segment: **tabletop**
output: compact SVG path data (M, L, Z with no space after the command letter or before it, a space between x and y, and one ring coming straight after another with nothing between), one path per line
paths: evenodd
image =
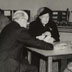
M44 50L38 49L31 47L26 47L30 50L33 51L45 56L54 56L63 55L67 55L72 54L72 42L58 42L60 43L55 43L54 45L54 49L52 50ZM56 45L56 46L55 47L55 45Z

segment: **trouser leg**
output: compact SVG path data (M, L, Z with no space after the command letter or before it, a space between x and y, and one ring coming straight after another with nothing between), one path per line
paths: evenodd
M16 60L12 59L6 59L8 60L0 61L0 72L19 72L19 64Z
M38 72L37 68L36 67L29 64L22 64L24 65L20 65L20 72Z

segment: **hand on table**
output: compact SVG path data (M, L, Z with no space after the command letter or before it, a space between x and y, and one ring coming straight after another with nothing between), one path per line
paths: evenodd
M55 38L51 37L51 33L47 31L45 32L41 35L40 36L36 36L37 39L45 41L45 42L53 44L54 40L54 39Z
M49 36L48 35L45 39L44 37L44 41L49 43L53 44L54 40L55 39Z

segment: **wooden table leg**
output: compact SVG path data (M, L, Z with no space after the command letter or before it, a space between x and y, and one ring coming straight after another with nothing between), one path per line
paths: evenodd
M28 59L30 65L31 63L31 53L32 52L28 51Z
M66 67L67 63L67 59L61 59L61 67L60 72L64 72L64 70Z
M52 57L48 57L46 65L46 72L52 72Z

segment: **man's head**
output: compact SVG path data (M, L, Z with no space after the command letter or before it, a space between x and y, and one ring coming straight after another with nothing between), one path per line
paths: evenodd
M13 20L19 23L21 27L26 27L28 22L27 23L28 19L28 15L25 11L19 10L15 12L13 16Z

